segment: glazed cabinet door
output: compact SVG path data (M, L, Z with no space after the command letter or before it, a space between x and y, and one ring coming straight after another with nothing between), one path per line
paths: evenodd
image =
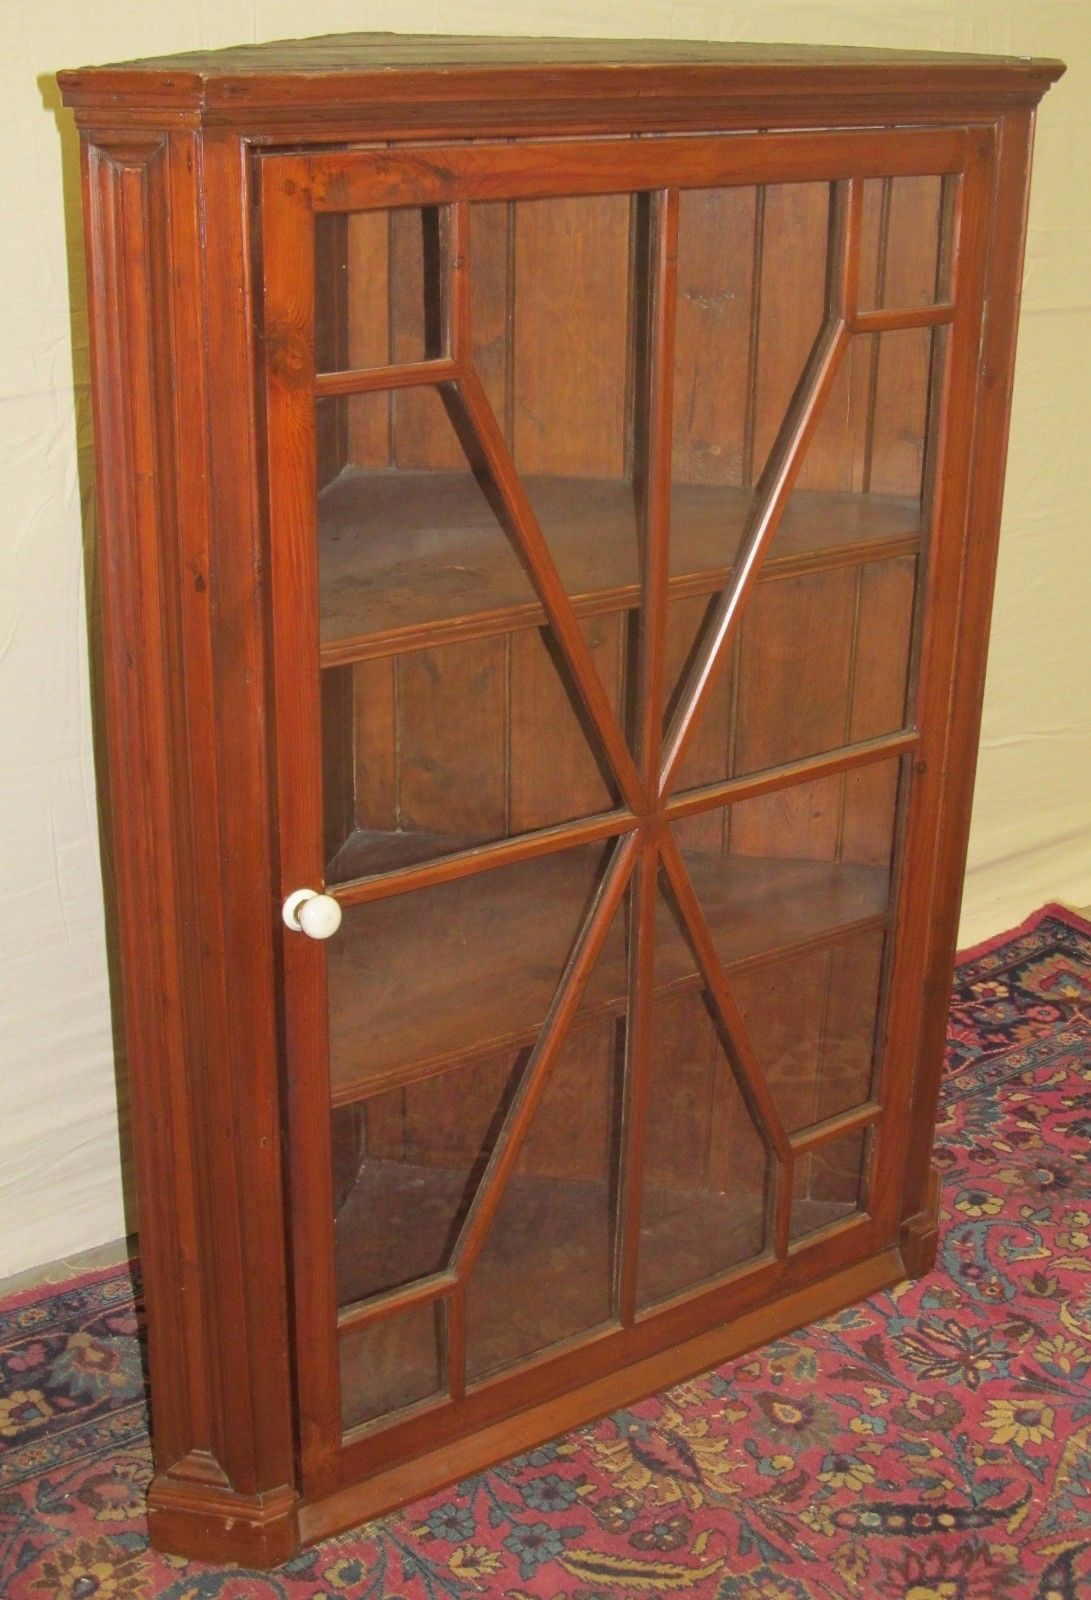
M284 1070L302 1463L310 1494L496 1419L892 1245L902 1222L928 905L925 865L938 800L966 513L969 409L975 387L992 148L987 132L952 129L485 145L262 156L259 212L280 899L288 900L283 941Z

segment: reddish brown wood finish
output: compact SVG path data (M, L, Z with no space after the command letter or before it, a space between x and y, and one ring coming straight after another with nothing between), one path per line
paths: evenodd
M84 141L109 750L153 1408L152 1539L177 1553L268 1567L317 1538L929 1265L937 1237L930 1147L968 823L1001 496L1034 108L1059 63L853 51L352 36L62 74ZM520 1183L593 1176L615 1136L622 1150L608 1321L477 1382L472 1274ZM332 1221L369 1151L458 1167L529 1049L445 1266L403 1287L340 1305ZM721 1201L765 1151L774 1179L767 1243L733 1270L645 1307L638 1268L647 1186L687 1175ZM431 1306L445 1327L448 1393L343 1435L339 1343ZM320 886L333 856L347 918L382 929L371 966L345 987L323 946L282 929L279 901L298 885ZM499 544L460 603L445 600L443 573L398 586L398 549L421 531L473 551L484 527L458 476L467 448L486 478ZM406 931L454 905L465 918L461 1011L451 1015ZM653 1067L671 1029L672 1145L647 1138ZM780 1079L775 1061L795 1041L810 1053L805 1095ZM553 1090L580 1132L567 1142L535 1116ZM865 1039L877 985L882 1077L868 1083ZM623 1043L619 1129L599 1084ZM798 671L800 633L822 654L821 684ZM790 973L800 1023L787 1040L779 994ZM428 1114L473 1059L473 1092ZM541 959L552 916L566 959ZM584 253L556 249L566 227Z

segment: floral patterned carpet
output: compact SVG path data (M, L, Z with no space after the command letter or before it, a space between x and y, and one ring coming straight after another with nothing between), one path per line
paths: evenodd
M1050 906L1014 933L968 954L958 970L949 1030L949 1068L937 1153L944 1179L941 1258L932 1274L468 1481L360 1531L327 1541L273 1574L228 1573L149 1551L140 1502L150 1469L132 1287L122 1269L0 1305L0 1594L7 1600L363 1600L435 1600L482 1595L511 1600L591 1600L655 1594L707 1600L880 1600L1069 1600L1091 1594L1091 1201L1086 1160L1091 1123L1091 927Z

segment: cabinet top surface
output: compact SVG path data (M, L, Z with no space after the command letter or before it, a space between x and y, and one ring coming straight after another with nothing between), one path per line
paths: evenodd
M795 45L623 39L610 40L358 33L239 46L60 72L64 100L77 108L140 108L200 112L209 120L240 122L294 102L296 112L346 117L360 104L452 103L462 94L476 94L487 102L548 101L677 94L682 84L699 95L798 101L801 94L835 99L919 93L924 86L950 99L951 109L986 97L998 106L1034 103L1064 69L1060 62L1033 58Z

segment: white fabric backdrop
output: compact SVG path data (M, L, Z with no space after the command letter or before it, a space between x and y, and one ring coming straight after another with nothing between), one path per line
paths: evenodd
M59 137L52 73L63 67L194 48L356 28L806 41L1062 56L1071 70L1045 102L1040 125L998 595L963 927L965 943L1004 929L1048 897L1091 902L1091 564L1087 521L1091 499L1091 180L1091 4L1080 0L793 0L523 0L519 8L461 0L200 0L169 7L156 0L7 0L0 13L3 142L0 295L6 326L0 345L0 860L0 1045L4 1095L0 1131L0 1276L118 1236L136 1220L124 1210L89 696L82 492L90 482L84 305L74 138L66 118Z

